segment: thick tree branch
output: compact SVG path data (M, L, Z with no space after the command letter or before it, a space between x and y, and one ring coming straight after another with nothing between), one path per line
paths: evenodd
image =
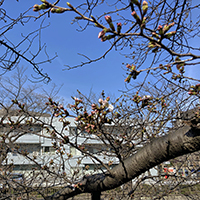
M121 163L117 166L111 170L112 176L106 173L104 174L97 174L90 176L84 177L82 181L78 183L78 187L70 187L64 188L60 191L49 197L46 199L60 199L58 200L67 199L75 195L86 192L91 193L108 190L115 188L133 179L148 170L154 167L163 162L177 157L186 154L194 152L200 150L200 129L191 127L186 125L181 127L167 135L153 140L153 141L148 144L134 155L125 160L123 164Z

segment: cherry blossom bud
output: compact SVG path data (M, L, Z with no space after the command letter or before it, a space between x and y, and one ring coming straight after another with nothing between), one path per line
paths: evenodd
M145 1L144 0L142 6L143 14L144 16L147 12L148 8L148 3Z
M105 18L108 24L110 24L112 21L111 16L107 15L106 17L105 15Z
M165 37L168 38L169 38L176 34L176 31L172 31L170 32L165 34Z
M158 30L160 35L163 35L164 34L163 29L163 28L160 24L157 29Z
M122 25L121 23L117 23L117 29L118 35L121 31Z
M40 5L39 8L40 9L45 9L49 8L48 4L44 3Z
M173 26L174 26L175 23L174 22L170 24L168 24L170 25L166 24L163 29L164 33L165 33Z
M152 36L158 39L160 39L159 35L155 32L152 32Z
M100 33L99 31L98 38L101 38L106 35L105 34L107 31L107 29L103 29Z
M36 3L33 7L33 11L39 11L40 10L40 6L37 4Z
M141 22L140 17L139 17L135 11L134 10L131 14L136 20L140 25Z

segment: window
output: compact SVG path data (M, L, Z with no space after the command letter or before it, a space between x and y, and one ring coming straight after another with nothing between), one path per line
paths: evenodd
M44 148L44 152L47 153L55 153L55 149L53 147L49 146L45 146Z
M37 125L38 126L33 126L29 128L29 131L34 132L40 132L41 130L41 126Z

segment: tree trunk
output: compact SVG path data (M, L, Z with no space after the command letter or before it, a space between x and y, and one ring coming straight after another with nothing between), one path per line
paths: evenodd
M64 200L81 193L92 193L92 200L100 199L100 192L107 190L113 189L131 180L140 175L146 171L160 164L165 161L190 153L200 150L200 129L188 126L184 126L179 128L164 136L159 138L155 138L153 141L148 144L135 154L131 156L122 163L113 168L110 173L104 173L96 174L89 176L85 176L81 182L80 180L81 189L70 187L66 187L62 194L59 192L54 194L46 199L59 200Z

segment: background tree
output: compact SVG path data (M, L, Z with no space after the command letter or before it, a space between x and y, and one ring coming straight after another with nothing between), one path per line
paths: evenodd
M98 102L94 102L80 93L80 98L73 97L74 104L70 105L70 110L51 98L46 104L52 111L52 116L48 122L41 121L41 116L35 116L17 100L13 99L13 103L20 109L22 114L30 117L34 120L34 124L29 120L31 126L38 122L47 132L45 136L52 138L53 146L57 151L57 157L59 161L58 171L54 171L57 164L49 159L43 166L35 161L42 178L39 185L36 189L30 184L24 186L26 198L34 191L46 199L66 199L81 193L92 193L92 199L100 199L101 192L118 187L134 179L134 184L128 195L121 198L142 197L145 188L152 199L159 199L176 191L182 196L183 185L197 187L198 191L198 181L193 175L199 171L199 166L193 163L193 172L189 169L191 161L195 155L186 155L200 150L199 123L199 79L187 75L191 67L197 69L199 62L199 48L194 45L194 41L199 37L199 21L192 15L200 7L196 2L187 0L179 1L144 1L134 0L127 2L121 0L111 4L105 1L87 1L76 6L67 2L67 7L59 7L59 1L53 3L43 0L41 5L35 4L33 9L39 13L34 19L42 18L46 15L53 17L53 14L64 13L70 11L76 14L73 23L77 23L83 32L90 26L100 30L98 37L104 42L110 42L110 47L103 55L95 59L91 59L86 55L82 55L89 60L75 66L67 66L71 69L97 61L105 57L114 48L131 59L131 63L124 63L127 69L127 76L125 80L127 87L127 91L113 102L103 93ZM175 159L170 162L177 167L177 171L171 174L161 172L154 177L149 170L168 160ZM72 171L71 174L66 172L67 164L73 159L71 154L65 150L66 146L72 147L83 154L77 158L77 170ZM86 166L81 175L78 168L85 156L89 157L96 166L98 173L88 175ZM79 131L75 132L72 137L67 136L66 128L70 128L68 116L72 115L73 111ZM94 155L85 144L94 137L103 144L101 149ZM60 181L58 191L49 196L45 194L45 189L56 185L56 179ZM183 177L178 172L181 165L190 170L189 176ZM58 118L62 126L61 130L56 128L54 121ZM20 150L16 150L29 160L34 159ZM51 179L51 185L43 187L42 182ZM194 196L193 192L189 188L184 194ZM9 126L14 127L18 121L10 121ZM146 186L145 180L151 179L151 185ZM2 124L10 118L2 118ZM3 134L2 139L6 144L6 139ZM140 82L134 83L141 77ZM176 158L184 154L183 158ZM31 176L31 180L37 177ZM106 158L102 161L101 156ZM77 143L81 139L82 143ZM148 171L148 175L143 174ZM101 9L103 7L103 14Z

